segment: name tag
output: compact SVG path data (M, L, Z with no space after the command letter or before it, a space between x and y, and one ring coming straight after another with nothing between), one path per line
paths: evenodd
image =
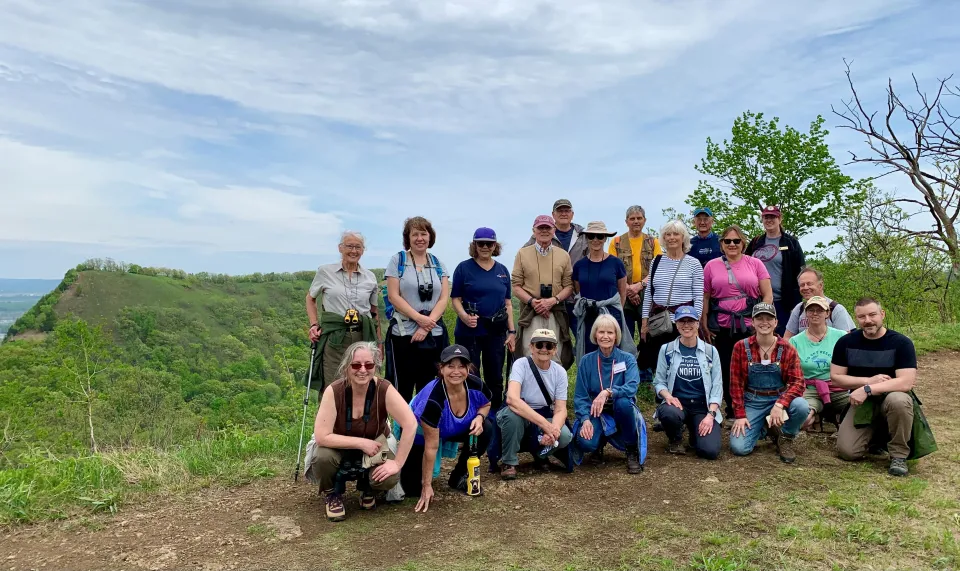
M615 363L612 370L613 374L622 373L626 371L626 364L621 362L622 363Z
M762 365L767 365L771 364L771 360L769 359L765 359L761 360L761 362Z
M784 251L786 251L790 249L786 246L781 246L780 245L779 250Z

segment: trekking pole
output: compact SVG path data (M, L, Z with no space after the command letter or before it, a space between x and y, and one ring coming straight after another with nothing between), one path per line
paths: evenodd
M317 342L312 342L311 347L311 354L305 394L303 401L303 412L299 442L297 450L297 462L294 475L294 481L297 482L301 465L301 453L303 446L303 436L305 425L307 411L314 367L314 363L317 347Z

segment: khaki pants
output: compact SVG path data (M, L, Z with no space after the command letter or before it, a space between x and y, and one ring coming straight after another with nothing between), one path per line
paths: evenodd
M340 450L336 449L318 446L311 464L308 468L319 482L321 491L332 490L334 486L342 455ZM371 478L369 482L370 488L375 491L387 491L394 487L399 480L400 475L398 473L378 483ZM387 455L388 459L395 459L395 455L388 451Z
M909 393L899 392L893 392L887 394L880 405L881 413L886 419L889 438L887 445L888 451L892 458L907 458L910 452L909 443L912 434L913 416L913 401ZM858 428L854 427L854 420L858 406L851 406L839 428L837 446L839 455L842 459L852 461L861 459L865 456L873 436L874 430L872 426Z
M356 342L363 341L363 336L362 331L345 331L342 345L337 346L328 341L324 347L323 354L323 372L324 386L314 386L322 395L324 388L330 385L339 378L337 372L344 355L347 347Z

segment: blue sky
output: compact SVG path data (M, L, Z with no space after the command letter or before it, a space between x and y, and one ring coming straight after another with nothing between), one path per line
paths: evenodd
M86 258L99 257L198 271L241 273L310 269L334 260L340 231L358 229L369 238L364 265L380 268L401 245L402 221L413 214L431 218L439 234L435 252L451 266L463 259L474 227L493 226L505 244L505 264L528 235L533 218L562 196L573 200L577 223L598 219L620 229L627 205L644 205L651 227L662 224L662 208L681 206L700 178L693 167L704 154L706 136L723 140L737 115L750 108L804 130L819 112L835 127L829 108L848 96L842 58L852 60L856 84L869 105L880 107L887 78L908 89L911 71L926 85L957 70L959 3L944 1L765 2L750 0L675 1L637 0L467 1L137 0L58 3L33 0L3 0L0 22L0 277L56 277ZM831 128L831 151L841 161L864 144L851 133ZM883 185L907 190L909 182L887 178ZM853 177L873 171L843 167Z

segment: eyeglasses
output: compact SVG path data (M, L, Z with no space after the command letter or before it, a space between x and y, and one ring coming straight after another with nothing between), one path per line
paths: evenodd
M742 240L739 238L727 239L725 238L721 240L721 242L726 245L737 245L741 244Z
M608 236L601 234L585 233L584 236L585 236L587 240L605 240Z
M545 341L539 341L534 344L535 348L539 350L551 350L555 348L556 344L551 342Z
M541 231L548 231L553 229L553 227L548 225L542 225L536 227L536 230Z
M341 246L345 249L351 251L362 251L365 247L361 245L347 244L342 244Z
M376 365L372 362L361 363L359 362L351 362L350 367L355 371L359 371L362 369L366 369L367 371L371 371L375 369Z
M474 242L477 248L493 248L496 244L496 242L488 241L476 241Z

